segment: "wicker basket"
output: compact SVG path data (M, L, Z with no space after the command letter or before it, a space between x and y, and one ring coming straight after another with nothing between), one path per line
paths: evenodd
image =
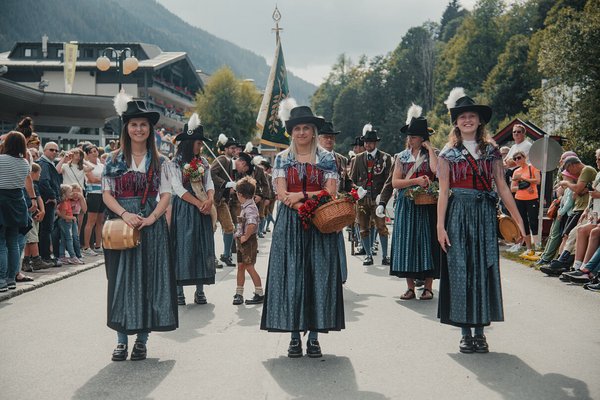
M332 233L340 231L345 227L354 223L356 216L355 206L353 203L343 199L339 199L327 203L321 206L316 210L312 220L312 222L321 233Z
M414 204L417 205L432 205L437 204L437 197L427 193L417 193L413 195L414 200Z

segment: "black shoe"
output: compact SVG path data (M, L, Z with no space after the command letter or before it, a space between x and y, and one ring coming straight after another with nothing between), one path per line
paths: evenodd
M290 342L288 349L288 357L291 358L297 358L302 357L303 353L302 352L302 348L301 341L298 339L292 339Z
M565 272L563 273L559 276L559 280L563 282L570 282L570 276L568 274L572 273L571 272L576 272L574 271L568 271L570 272Z
M476 353L487 353L489 352L489 348L485 335L476 335L473 339L473 348Z
M265 230L265 232L271 232L271 229L267 226Z
M223 266L216 257L215 259L215 268L218 269L222 269L223 267Z
M374 248L372 250L372 255L377 255L377 250L378 249Z
M591 283L592 279L588 273L585 273L580 270L576 271L572 272L574 273L569 274L569 278L572 283L578 284L582 284Z
M123 361L127 359L128 355L128 349L126 344L118 344L116 348L113 350L112 357L112 361Z
M373 260L372 256L368 255L367 255L363 263L363 266L366 266L373 265Z
M260 232L257 234L258 238L264 238L264 234L261 232Z
M182 306L185 305L186 305L186 301L184 296L178 296L177 299L177 304Z
M52 266L50 267L59 267L63 265L59 260L55 258L50 258L52 259L42 259L43 262Z
M390 264L390 258L388 257L383 257L382 260L382 265L386 265L389 266Z
M137 361L146 359L147 353L147 349L145 344L141 342L136 341L132 350L131 357L131 361Z
M233 305L240 305L244 303L244 300L242 295L236 294L234 296Z
M25 256L23 259L21 267L21 271L24 272L33 272L33 269L31 263L31 257L29 256Z
M365 252L364 248L359 249L361 250L355 252L354 255L366 255L366 250Z
M561 275L562 273L567 272L569 271L569 267L555 266L557 265L556 263L554 267L551 263L550 265L540 267L540 271L548 275L549 276L557 277Z
M423 287L425 282L424 280L420 279L415 279L415 287Z
M587 283L589 284L584 284L584 289L596 292L600 292L600 283Z
M256 304L262 304L264 300L264 295L262 295L262 296L255 293L254 292L254 296L252 298L245 301L245 304L249 305Z
M474 341L472 336L468 335L464 335L461 339L459 345L459 351L462 353L473 353L474 351Z
M319 342L315 339L311 339L313 340L308 340L307 345L307 349L306 353L308 357L313 358L318 358L322 357L322 354Z
M220 261L224 262L227 266L232 267L236 266L236 265L232 260L232 256L226 257L223 255L220 256Z
M202 293L195 292L194 299L194 301L195 303L200 305L207 304L207 300L205 295L206 294Z

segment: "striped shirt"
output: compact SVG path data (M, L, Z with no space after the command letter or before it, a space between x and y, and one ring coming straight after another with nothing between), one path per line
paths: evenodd
M25 187L25 181L30 171L30 166L28 161L23 158L19 158L6 154L0 154L0 189L21 189Z

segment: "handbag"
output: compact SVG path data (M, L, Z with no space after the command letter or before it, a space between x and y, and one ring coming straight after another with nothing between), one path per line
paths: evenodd
M105 221L102 231L102 236L103 246L105 249L116 250L123 250L135 248L140 244L140 233L139 229L131 227L121 218L115 218ZM150 184L153 174L153 169L150 167L147 177L147 182L142 199L141 208L143 210L145 206L148 194Z
M531 183L526 181L519 181L518 184L518 188L519 190L523 190L529 188L531 185ZM532 174L531 171L531 166L529 166L529 177L530 179Z
M547 217L552 220L554 220L557 216L558 211L560 204L560 199L557 199L553 200L547 212Z

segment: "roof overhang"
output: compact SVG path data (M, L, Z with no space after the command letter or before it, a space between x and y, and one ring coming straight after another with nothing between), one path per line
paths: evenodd
M106 96L99 96L45 92L22 85L6 79L0 78L0 118L7 121L15 121L25 115L32 116L37 124L42 125L67 126L102 126L107 118L116 116L112 97Z

